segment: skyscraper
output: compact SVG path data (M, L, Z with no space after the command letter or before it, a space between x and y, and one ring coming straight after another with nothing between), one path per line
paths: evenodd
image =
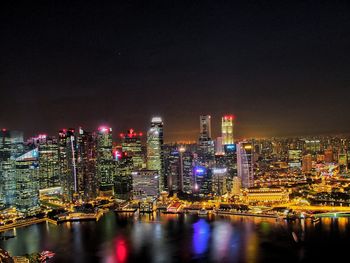
M45 137L45 140L40 140L38 145L39 155L39 189L44 189L52 187L57 187L61 185L60 183L59 156L58 146L57 141L53 138L49 138Z
M161 117L153 117L151 121L151 126L147 134L147 169L154 170L158 171L160 178L159 182L160 186L159 187L160 191L164 191L166 189L166 185L164 173L164 164L163 145L164 141L163 134L163 122Z
M99 180L99 190L101 196L113 196L113 187L115 167L112 150L113 145L112 144L112 128L104 127L99 127L97 135L97 161L96 165L97 171L97 176Z
M77 181L76 158L76 138L74 129L70 128L71 129L64 129L59 131L58 145L59 155L59 166L60 178L64 200L69 201L73 201L77 194L78 194L77 189Z
M233 115L224 115L226 116L222 117L222 124L221 128L222 132L222 144L225 145L230 145L234 143L233 130L234 125L233 122L234 118Z
M200 118L200 139L205 139L207 140L212 138L211 133L211 116L209 115L201 115Z
M144 164L144 162L142 154L142 149L141 138L143 134L141 132L137 133L133 129L129 129L126 134L122 133L120 135L122 142L121 141L122 146L122 150L124 154L125 153L130 157L131 157L133 163L133 167L135 170L143 168Z
M79 132L77 136L77 173L78 191L79 195L83 200L88 201L94 198L98 195L98 179L96 173L96 155L97 141L95 133L88 132L79 127Z
M214 141L212 140L211 133L211 116L209 115L201 115L200 118L200 132L198 144L198 161L199 161L201 165L209 165L211 161L212 163L214 160L214 156L215 152Z
M7 206L7 207L15 205L16 183L16 179L15 158L22 154L24 149L23 140L23 133L18 131L10 131L6 129L2 129L0 132L0 199L0 203Z
M15 205L18 210L27 214L35 213L39 208L39 182L38 177L39 173L38 156L38 149L34 149L18 157L15 161L16 181L16 192Z
M253 164L253 147L252 143L248 142L241 142L237 144L237 164L238 176L241 180L243 189L244 188L249 188L254 186Z
M311 154L307 154L302 157L302 172L306 174L310 174L312 170L312 156Z

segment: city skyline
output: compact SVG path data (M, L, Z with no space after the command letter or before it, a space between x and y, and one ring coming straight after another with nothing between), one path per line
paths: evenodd
M0 77L1 90L5 91L0 99L0 126L13 130L24 130L25 134L40 132L54 133L59 128L81 126L90 129L106 122L116 130L127 130L129 125L138 130L147 130L148 116L163 116L166 126L164 131L168 141L197 138L197 116L204 114L213 114L213 134L219 134L219 117L231 112L237 116L237 137L255 137L350 132L349 105L347 101L349 68L348 35L346 30L350 25L348 17L349 7L347 2L327 3L302 2L288 1L280 5L265 4L255 1L240 3L214 3L206 2L146 3L142 6L136 3L116 2L108 6L77 1L68 5L61 3L28 3L21 5L9 2L2 10L3 25L2 30Z
M117 125L110 125L103 121L103 125L99 124L95 126L68 126L58 128L52 132L41 130L34 131L30 134L24 131L28 130L24 127L19 127L19 129L10 129L7 127L0 127L3 130L15 131L22 132L25 139L30 139L42 136L57 137L60 130L73 129L79 130L80 128L85 130L97 132L102 127L109 127L113 129L112 136L114 141L121 143L122 139L121 136L125 134L123 132L126 130L138 130L142 144L146 143L147 138L146 134L148 129L147 123L143 129L136 129L139 125L131 125L121 124L116 127L122 126L127 128L118 130L114 128ZM248 131L247 135L241 134L239 126L240 122L237 119L236 115L232 115L234 119L235 126L233 135L235 141L239 140L252 139L277 138L288 138L307 137L330 136L346 136L350 135L350 131L343 130L328 132L310 132L290 133L257 135L251 134ZM195 143L198 141L200 134L200 128L198 125L198 116L194 123L196 127L188 133L186 130L170 131L170 137L168 133L169 129L166 122L163 129L165 130L164 143L182 143L189 142ZM214 115L207 115L211 117L211 126L212 134L212 139L221 138L222 136L222 119L228 116L225 114L216 118L216 119L212 117Z

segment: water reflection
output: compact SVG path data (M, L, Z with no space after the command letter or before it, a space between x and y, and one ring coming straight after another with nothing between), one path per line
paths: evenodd
M210 227L208 223L203 219L200 219L198 222L193 224L194 233L193 234L193 252L198 255L202 254L206 251L208 247L208 243L210 236Z
M215 222L213 232L213 241L212 246L213 250L211 259L216 262L220 262L224 259L229 259L230 257L229 253L231 249L232 230L233 230L232 226L230 223L226 222ZM235 245L237 244L233 244L233 246Z
M13 255L20 255L45 250L51 250L57 253L52 262L100 262L107 263L146 262L257 262L287 262L307 262L322 261L327 255L346 254L350 242L349 237L350 227L348 218L326 218L316 224L306 220L290 222L272 220L233 216L218 216L211 218L200 218L195 215L141 215L136 222L132 216L118 215L114 213L109 213L98 222L91 222L71 223L55 225L40 224L17 229L15 238L0 242L0 246L6 249ZM294 230L301 242L295 243L291 234Z

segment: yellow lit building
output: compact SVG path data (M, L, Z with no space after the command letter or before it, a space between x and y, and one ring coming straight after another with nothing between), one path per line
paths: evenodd
M289 200L289 192L282 188L259 188L257 189L247 189L243 191L243 201L247 203L279 203L288 202Z

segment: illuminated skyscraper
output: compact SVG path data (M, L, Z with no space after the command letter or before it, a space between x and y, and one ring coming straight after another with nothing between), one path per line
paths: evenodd
M115 196L119 199L128 200L131 198L132 192L132 171L134 170L133 166L133 162L131 156L126 155L126 153L122 153L115 162L115 167L116 173L114 179L114 186Z
M132 159L133 164L133 168L136 170L143 168L144 164L144 162L142 154L142 149L141 138L143 134L141 132L137 133L132 129L129 129L126 134L122 133L120 135L122 142L121 141L122 147L122 151Z
M243 189L244 188L249 188L254 186L253 163L253 147L252 143L248 142L241 142L237 144L237 164L238 176L241 180Z
M214 161L214 157L215 151L214 142L211 137L211 116L209 115L201 115L200 118L200 134L198 144L198 160L201 165L209 165L211 161L212 162Z
M312 170L312 155L310 154L306 154L308 155L303 156L302 161L302 172L306 174L310 174Z
M60 183L59 154L57 140L51 138L47 138L45 135L45 140L41 139L38 145L39 153L39 189L44 189L52 187L57 187L61 185Z
M0 162L1 178L0 184L0 188L2 192L2 201L5 206L10 207L15 205L16 189L16 177L15 160L11 159L6 160L8 161L4 161Z
M22 154L24 149L23 144L23 133L18 131L10 131L6 129L2 129L0 132L0 199L0 203L9 207L15 205L16 189L16 179L15 158Z
M234 118L233 115L227 115L223 117L222 118L222 124L221 128L222 132L222 144L225 145L230 145L234 143L233 130L234 125L233 122Z
M151 121L151 126L147 134L147 169L154 170L158 171L160 177L159 180L160 185L159 187L160 191L164 191L167 185L166 180L164 174L164 166L163 143L164 142L163 135L163 122L161 117L153 117Z
M112 147L113 147L112 142L112 128L100 127L97 134L97 161L96 165L97 171L97 176L99 180L99 188L101 196L111 196L114 194L113 189L115 166L113 158Z
M77 184L78 184L77 180L76 157L76 138L74 129L70 128L71 129L64 129L59 132L58 144L59 156L59 165L60 179L62 188L63 196L66 201L72 201L76 198L78 193Z
M205 139L207 140L212 138L211 135L211 116L209 115L201 115L200 118L200 139Z
M96 173L96 157L97 139L95 133L88 132L79 127L79 132L77 136L77 173L78 191L79 195L83 200L88 201L95 198L98 194L98 179Z
M35 213L39 208L39 182L38 175L39 177L38 153L38 149L34 149L22 155L17 158L15 162L16 180L16 192L15 205L18 210L27 214Z
M300 169L302 164L302 150L288 150L288 164L290 168Z

